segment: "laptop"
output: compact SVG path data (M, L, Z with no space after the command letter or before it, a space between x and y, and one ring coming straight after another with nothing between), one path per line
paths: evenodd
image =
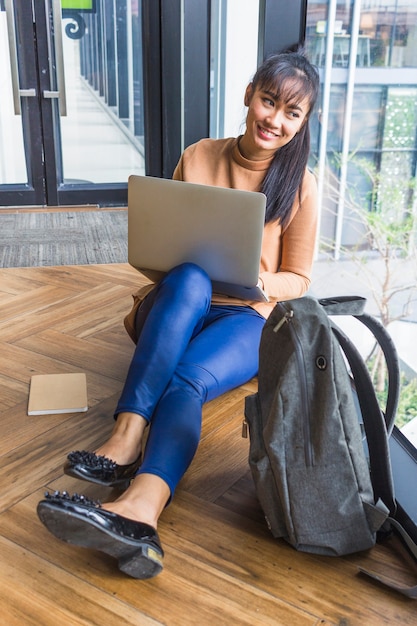
M128 182L128 263L156 283L172 268L184 262L194 262L207 272L212 282L214 293L250 300L268 301L266 294L258 285L259 270L265 215L266 198L264 194L146 176L130 175Z

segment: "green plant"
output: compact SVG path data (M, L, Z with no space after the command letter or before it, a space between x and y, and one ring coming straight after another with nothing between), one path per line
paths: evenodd
M412 302L417 296L417 263L416 259L417 223L416 181L412 178L404 185L404 176L398 174L392 166L378 172L374 165L352 154L350 161L350 173L360 181L360 185L350 185L344 190L343 197L345 210L351 231L356 232L355 245L341 245L340 254L353 261L359 269L357 278L365 283L376 305L381 322L386 328L395 320L404 320L409 316ZM407 380L402 376L400 405L398 411L398 427L417 416L417 379ZM380 350L375 350L367 360L372 378L379 394L383 394L386 386L385 360ZM327 175L327 200L337 204L341 196L337 174L338 164L336 156ZM321 249L330 252L334 251L334 240L321 240Z
M417 377L408 381L402 373L401 378L401 392L396 417L396 424L398 428L400 428L412 420L417 417ZM378 399L382 407L386 397L386 388L383 389L385 390L377 392Z
M344 204L350 229L356 233L356 243L352 245L342 245L340 251L342 255L354 261L360 270L357 277L367 285L377 307L381 321L385 327L396 320L403 319L409 315L411 303L417 292L417 273L416 252L417 230L417 204L414 200L416 180L412 179L404 185L404 178L377 171L374 165L353 155L350 162L351 170L361 181L360 188L368 191L359 191L358 185L347 185L344 194ZM329 168L326 193L328 199L336 203L340 195L337 168ZM330 252L334 251L334 240L321 239L321 249ZM393 301L400 293L402 297L402 309L394 313ZM375 259L381 261L378 265L379 271L375 271ZM333 162L337 165L337 158Z

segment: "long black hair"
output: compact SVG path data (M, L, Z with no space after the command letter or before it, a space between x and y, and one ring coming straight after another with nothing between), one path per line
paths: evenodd
M257 70L252 81L252 91L259 89L270 91L277 95L275 99L293 103L299 103L307 98L309 103L309 110L302 127L289 143L278 149L269 168L262 185L262 192L267 196L266 217L266 223L278 220L284 228L289 220L294 201L297 191L301 202L301 185L309 157L310 147L309 116L316 103L319 91L319 76L315 67L310 63L301 50L295 52L289 51L269 56Z

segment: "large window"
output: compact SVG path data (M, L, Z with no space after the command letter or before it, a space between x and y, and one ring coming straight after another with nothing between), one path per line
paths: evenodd
M321 213L317 268L318 286L321 293L325 286L339 284L344 292L348 289L368 297L368 308L388 327L398 349L403 371L402 401L398 415L398 426L417 447L417 358L415 354L417 339L417 274L416 241L417 205L416 194L417 138L417 7L415 0L311 1L308 2L306 48L312 61L318 66L322 83L320 111L312 123L312 165L318 176Z
M368 297L367 311L379 317L388 328L399 353L403 379L397 424L390 441L393 475L401 521L416 542L417 512L415 493L409 486L416 482L417 468L417 270L416 242L417 202L416 196L417 84L417 5L415 0L297 0L290 3L283 0L216 0L211 2L212 35L211 42L210 135L217 138L243 132L244 109L241 95L258 61L267 52L277 51L303 39L304 13L307 5L305 46L308 54L319 70L321 82L321 102L311 122L312 153L311 164L318 178L320 219L316 262L313 269L312 293L321 297L352 294ZM380 373L371 338L359 323L353 324L338 317L337 323L348 326L347 330L374 370ZM381 374L375 380L384 404L384 378ZM256 46L264 37L265 47L256 56ZM262 18L257 19L258 7Z
M415 0L363 0L356 25L358 29L355 33L354 8L360 3L352 1L335 3L335 14L330 7L333 3L319 0L308 0L307 42L312 61L319 67L324 67L328 42L327 34L332 34L332 66L337 67L348 67L352 40L355 40L356 52L356 62L358 67L385 67L396 68L417 66L417 25L415 20L417 9ZM328 15L331 10L333 15Z

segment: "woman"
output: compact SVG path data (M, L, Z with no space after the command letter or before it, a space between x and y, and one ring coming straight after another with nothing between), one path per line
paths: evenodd
M69 497L68 493L48 495L38 506L38 516L51 532L65 541L100 550L117 558L121 570L136 578L150 578L162 570L163 552L156 529L159 516L173 496L176 487L192 460L200 439L202 404L247 381L257 374L259 342L263 326L276 301L299 297L308 289L315 242L317 216L315 179L307 168L309 149L309 116L316 102L319 85L318 74L302 54L291 52L272 56L258 70L246 90L244 102L247 107L246 130L241 137L215 140L204 139L186 149L173 173L176 180L265 192L268 199L259 278L260 283L270 302L251 302L226 299L212 293L210 279L200 267L187 263L175 268L156 285L151 285L136 294L133 309L125 321L126 329L137 344L122 394L115 412L116 422L110 439L94 452L74 452L69 455L65 468L67 474L108 486L127 488L117 500L99 505L82 496ZM148 425L149 434L142 458L142 439Z

